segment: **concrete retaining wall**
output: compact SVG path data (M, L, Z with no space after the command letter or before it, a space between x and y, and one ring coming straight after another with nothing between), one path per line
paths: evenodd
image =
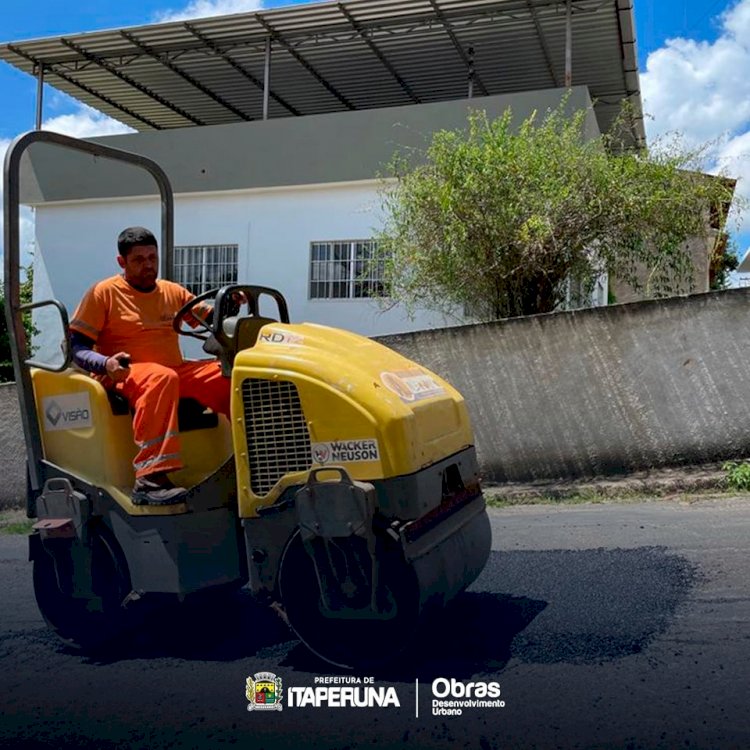
M750 288L517 319L487 324L383 337L378 339L445 377L465 395L471 413L484 477L497 481L527 481L586 477L750 455ZM21 501L25 484L23 443L14 384L0 385L0 473L0 507Z
M0 383L0 509L19 506L25 503L26 481L26 458L17 392L14 383Z
M711 461L750 454L750 289L736 290L523 318L480 325L384 337L378 339L446 378L464 394L472 416L480 462L486 478L502 482L587 477L664 466Z

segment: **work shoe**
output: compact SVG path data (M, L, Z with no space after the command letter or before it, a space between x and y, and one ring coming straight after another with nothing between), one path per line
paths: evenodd
M132 500L135 505L167 505L182 502L187 494L187 488L175 487L164 472L157 473L137 478L131 495Z

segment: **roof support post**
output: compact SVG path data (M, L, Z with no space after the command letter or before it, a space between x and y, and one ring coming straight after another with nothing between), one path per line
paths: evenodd
M271 80L271 63L272 45L271 36L266 37L265 52L264 78L263 83L263 120L267 120L269 117L269 100Z
M41 130L42 128L43 93L44 79L44 74L45 70L44 65L40 63L38 66L37 77L36 115L35 126L35 130Z
M350 110L354 110L357 108L328 81L322 76L320 72L303 57L292 44L291 44L278 32L273 27L260 13L256 13L254 17L276 43L284 49L301 65L324 87L345 106Z
M467 49L469 65L468 63L468 98L473 98L474 88L474 78L475 74L474 65L474 49L472 45Z
M465 52L452 27L436 0L429 0L435 15L442 25L457 52L468 70L471 66L467 53ZM476 71L474 71L473 78L482 96L487 96L489 92Z
M567 0L566 5L566 25L565 48L565 88L572 88L572 0Z
M195 37L199 39L213 52L236 71L250 81L261 91L263 90L263 84L259 78L252 74L239 64L223 50L217 43L202 32L192 23L186 22L184 25ZM269 96L292 114L296 116L300 116L301 112L287 102L269 87Z

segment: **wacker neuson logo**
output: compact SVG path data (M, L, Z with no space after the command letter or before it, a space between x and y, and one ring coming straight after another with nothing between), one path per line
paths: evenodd
M84 392L69 394L61 394L44 398L42 403L44 417L43 421L45 431L65 430L90 428L93 424L89 394Z
M376 439L350 440L313 443L312 448L312 455L314 462L323 465L331 463L345 463L372 462L380 460L379 445Z

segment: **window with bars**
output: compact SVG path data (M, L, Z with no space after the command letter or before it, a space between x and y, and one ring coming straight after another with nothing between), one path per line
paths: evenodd
M377 243L373 240L312 242L310 256L310 276L309 297L315 299L365 298L383 296L386 292L384 279L385 273L384 259L376 257Z
M237 282L238 245L232 244L222 245L197 245L175 246L174 251L174 280L184 286L194 294L198 295L211 289L220 287Z

